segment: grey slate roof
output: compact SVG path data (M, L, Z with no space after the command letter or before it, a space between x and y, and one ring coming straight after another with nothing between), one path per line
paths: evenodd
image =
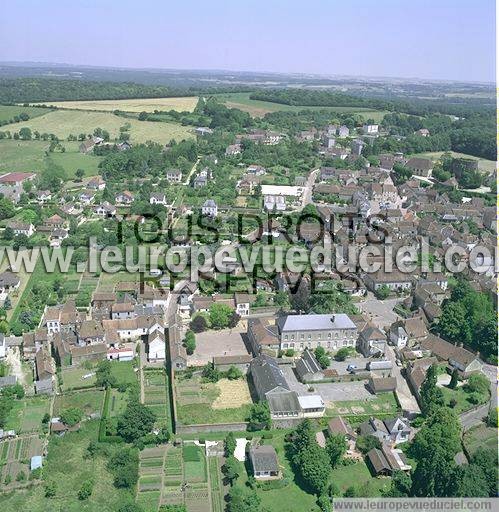
M254 472L263 472L267 471L278 472L279 470L277 455L273 446L269 445L263 445L259 446L251 446L249 453L252 465Z
M296 370L301 379L307 374L313 374L317 373L322 372L322 369L314 355L312 351L306 349L303 353L300 359L296 361Z
M289 386L278 364L277 360L264 354L262 354L252 360L250 364L250 368L251 374L255 382L256 387L260 389L265 394L279 387L289 391Z
M283 391L281 392L275 392L267 394L267 400L269 404L269 408L272 415L277 415L280 413L297 413L301 411L301 409L297 394L293 391Z
M345 314L339 313L337 314L321 314L299 315L290 315L278 319L278 323L280 332L307 330L314 330L318 331L334 329L356 329L355 325L350 318Z

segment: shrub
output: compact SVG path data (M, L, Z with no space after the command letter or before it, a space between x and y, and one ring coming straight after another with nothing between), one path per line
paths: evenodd
M91 496L93 489L93 482L90 480L86 480L88 481L84 481L78 492L78 499L82 501L87 499Z

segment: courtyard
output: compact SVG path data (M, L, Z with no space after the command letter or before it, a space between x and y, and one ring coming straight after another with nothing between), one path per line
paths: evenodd
M196 334L196 348L193 355L188 357L188 362L189 366L203 366L207 363L212 361L214 356L233 356L246 355L249 353L244 340L246 330L243 325L239 325L233 329L211 330L201 333Z

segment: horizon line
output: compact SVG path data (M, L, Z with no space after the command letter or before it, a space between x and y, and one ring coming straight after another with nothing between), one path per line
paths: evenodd
M178 68L156 67L141 67L113 66L98 64L79 64L58 62L36 61L6 61L0 60L0 66L11 66L11 67L23 65L58 66L65 67L114 70L127 71L152 71L175 72L206 72L229 73L242 73L256 75L261 74L281 76L308 77L312 78L333 79L353 79L351 78L376 80L383 79L406 81L417 81L447 83L475 84L495 86L497 81L469 80L446 78L426 78L414 76L413 77L378 75L328 74L304 72L297 72L240 70L217 68Z

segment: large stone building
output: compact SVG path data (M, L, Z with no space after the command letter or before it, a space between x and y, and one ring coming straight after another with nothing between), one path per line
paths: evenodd
M334 352L344 347L355 347L357 342L358 333L356 325L353 322L346 314L312 314L308 315L290 315L279 318L277 322L280 344L280 348L284 350L291 348L302 352L305 348L314 349L318 347L322 347L329 351Z

